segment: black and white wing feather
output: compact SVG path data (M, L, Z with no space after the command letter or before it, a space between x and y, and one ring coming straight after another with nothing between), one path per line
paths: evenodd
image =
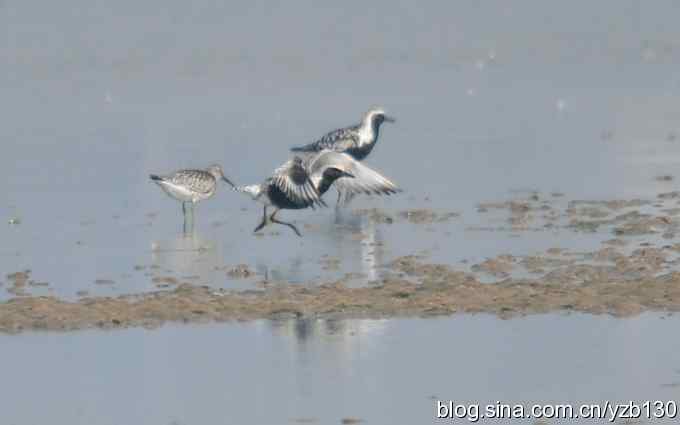
M323 186L324 173L330 168L343 171L347 175L336 179L333 183L337 189L351 195L357 194L380 195L387 195L396 193L402 191L393 182L378 172L359 162L347 154L330 151L323 151L310 160L308 167L312 179L317 187Z
M303 162L300 158L295 157L276 169L268 182L270 191L270 196L277 197L281 197L279 203L286 204L290 208L302 208L320 206L326 206L319 193L313 184L307 171L304 166Z
M339 129L329 132L315 142L298 147L293 147L290 151L297 152L320 152L324 150L332 150L338 152L344 152L350 149L357 147L359 142L359 125Z

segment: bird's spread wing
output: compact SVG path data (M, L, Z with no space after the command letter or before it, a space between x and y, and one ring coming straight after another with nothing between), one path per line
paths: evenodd
M215 178L209 173L202 170L188 169L178 171L171 175L164 178L165 181L178 186L184 187L192 191L206 194L212 191L215 186Z
M325 172L330 168L334 168L342 171L349 176L339 178L332 183L340 190L349 194L376 194L380 195L384 194L388 195L402 191L394 183L376 171L365 165L357 161L347 154L330 151L323 151L314 158L310 163L309 167L312 180L318 182L322 180Z
M328 133L313 143L290 149L295 152L319 152L325 150L333 150L339 152L343 152L358 145L359 139L358 131L360 126L354 126L335 130Z
M284 194L288 201L297 206L303 207L319 205L326 206L310 179L309 175L301 159L297 157L295 157L276 169L269 183Z

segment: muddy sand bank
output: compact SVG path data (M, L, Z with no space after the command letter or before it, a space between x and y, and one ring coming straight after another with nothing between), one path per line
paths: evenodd
M342 280L312 287L288 284L267 284L263 290L242 292L218 291L210 287L182 284L171 290L135 295L87 298L71 302L51 297L22 297L12 299L0 304L0 332L14 333L26 330L70 330L90 328L155 327L167 322L237 321L266 318L339 316L344 317L386 317L447 315L457 313L486 313L505 318L521 315L566 311L623 316L635 315L643 311L680 311L680 272L654 274L660 256L638 251L631 255L603 255L602 261L613 263L585 265L566 261L540 280L507 279L493 284L479 282L474 275L440 264L430 264L415 256L401 257L392 264L393 276L360 288L346 286ZM515 259L516 264L527 264L526 259ZM630 267L636 268L635 276L630 275ZM510 262L506 257L494 261Z
M501 254L470 265L436 264L423 255L400 256L386 266L380 280L369 282L367 277L350 273L335 281L317 281L300 284L264 281L246 264L229 267L227 273L232 278L249 278L254 282L251 290L226 290L202 285L188 278L154 277L158 291L118 296L89 296L89 292L81 291L79 300L70 301L48 296L32 296L30 290L47 284L31 280L31 270L7 274L6 290L16 297L0 303L0 332L16 333L25 330L70 330L90 328L153 327L169 322L235 321L287 317L388 317L446 315L458 313L486 313L505 318L521 315L566 311L627 316L647 311L680 311L680 245L672 242L680 227L677 192L660 194L654 201L555 201L559 197L535 194L523 199L479 205L482 212L500 211L500 226L490 227L493 231L505 230L518 234L537 231L598 232L604 236L599 249L591 252L580 252L556 247L533 255L519 256ZM359 213L388 226L400 221L430 225L437 222L444 227L450 219L459 220L460 214L415 210L397 214L374 210L366 210ZM336 259L321 257L325 268L337 268ZM360 286L349 283L364 279Z

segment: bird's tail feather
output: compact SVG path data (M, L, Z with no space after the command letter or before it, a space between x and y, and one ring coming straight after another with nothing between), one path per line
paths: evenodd
M149 176L152 181L163 181L164 179L160 176L154 174L150 174L150 176Z

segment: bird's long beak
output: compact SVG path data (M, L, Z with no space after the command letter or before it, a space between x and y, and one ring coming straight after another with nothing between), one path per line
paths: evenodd
M222 180L223 180L227 183L232 187L234 188L236 187L229 179L224 176L222 176Z
M394 123L396 122L396 119L393 117L389 116L385 116L384 119L385 122Z

